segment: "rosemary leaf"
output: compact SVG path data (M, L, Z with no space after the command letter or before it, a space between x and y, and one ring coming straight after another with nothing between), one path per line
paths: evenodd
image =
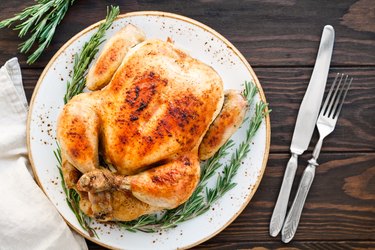
M21 22L13 28L19 31L19 37L22 38L27 35L31 36L19 45L19 49L21 53L28 53L36 42L38 46L28 58L27 63L31 64L35 62L49 45L54 35L56 28L64 17L69 7L73 4L75 0L36 0L36 4L26 8L21 12L17 14L13 17L0 22L0 28L9 27L17 22Z

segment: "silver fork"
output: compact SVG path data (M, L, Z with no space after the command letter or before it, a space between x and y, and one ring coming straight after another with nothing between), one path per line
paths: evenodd
M328 94L321 110L317 121L317 125L320 137L314 149L312 156L306 169L305 169L300 182L297 193L284 223L282 231L282 241L286 243L290 242L293 238L296 232L304 205L307 196L315 175L315 169L318 165L317 160L321 150L323 139L328 135L333 132L334 129L348 90L352 82L353 78L349 79L348 75L344 76L344 74L337 74ZM339 78L339 82L336 87L336 83ZM343 78L345 78L343 83L342 85Z

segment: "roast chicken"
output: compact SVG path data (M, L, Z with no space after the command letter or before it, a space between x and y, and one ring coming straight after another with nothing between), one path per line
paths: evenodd
M90 69L87 78L87 86L92 92L78 94L65 105L59 116L57 128L57 135L61 148L63 177L68 188L74 188L80 195L80 208L86 214L101 221L115 220L120 221L128 221L152 212L174 208L183 203L189 198L199 182L200 174L200 160L210 158L239 126L243 119L246 102L239 91L224 91L222 79L213 68L194 58L175 46L171 40L146 39L144 33L133 25L128 25L108 41L98 59Z

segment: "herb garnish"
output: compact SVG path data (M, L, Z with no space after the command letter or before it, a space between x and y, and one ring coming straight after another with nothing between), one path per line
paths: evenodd
M18 21L23 21L14 27L14 30L19 30L19 37L22 38L26 35L30 35L28 39L19 45L19 49L21 53L27 53L33 47L34 43L38 43L38 47L28 58L27 63L30 64L34 63L40 56L44 50L48 47L54 35L56 28L64 17L69 7L73 4L75 0L36 0L36 4L26 8L21 12L17 14L13 17L0 22L0 28L8 27Z

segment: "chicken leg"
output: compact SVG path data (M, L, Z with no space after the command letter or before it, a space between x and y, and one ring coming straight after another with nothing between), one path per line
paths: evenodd
M200 168L197 154L189 153L173 160L165 164L140 173L135 175L128 176L116 175L105 169L96 169L85 174L78 180L77 187L78 191L93 192L102 192L106 190L130 190L135 197L144 202L153 206L168 209L176 207L186 201L190 196L194 190L199 180L200 174Z

